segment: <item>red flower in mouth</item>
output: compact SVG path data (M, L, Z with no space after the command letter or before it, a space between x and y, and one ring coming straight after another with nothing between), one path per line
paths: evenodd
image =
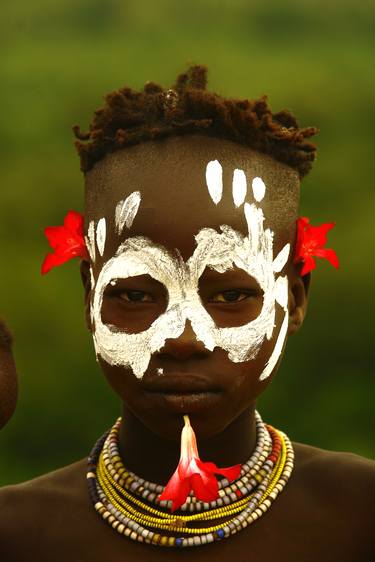
M190 424L189 416L185 415L184 418L185 425L181 434L181 451L180 460L176 470L167 484L163 493L159 496L159 500L172 500L172 512L178 509L186 500L191 490L193 490L195 497L199 500L206 502L211 502L218 498L218 482L214 474L219 474L225 477L229 480L233 480L239 477L241 469L241 464L226 468L218 468L213 462L201 462L199 456L195 434Z
M335 226L335 223L326 223L315 227L309 224L309 219L306 217L300 217L297 221L297 236L294 263L303 262L303 267L300 273L302 277L317 267L314 257L319 257L327 259L334 267L339 268L339 261L336 253L333 249L323 248L327 242L327 232Z
M83 232L83 226L84 218L81 213L74 211L69 211L65 216L63 226L58 226L46 227L44 231L50 245L54 251L53 253L48 253L43 262L41 270L42 274L44 274L54 267L62 264L74 257L80 257L84 259L89 259L89 257L85 243Z

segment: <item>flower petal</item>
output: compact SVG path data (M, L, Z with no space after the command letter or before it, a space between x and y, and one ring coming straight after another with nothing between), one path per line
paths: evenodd
M316 268L316 263L314 259L310 256L307 256L304 260L304 264L302 269L300 275L303 276L309 273Z
M43 275L45 274L53 268L64 263L70 259L70 256L68 256L61 254L52 253L48 253L44 260L42 264L41 271Z
M224 468L219 468L215 463L209 462L204 462L197 458L197 465L201 470L221 475L225 477L229 480L234 480L239 477L241 470L241 464L234 465L230 467Z
M218 484L217 480L212 473L202 473L198 474L194 474L190 479L191 485L195 496L199 501L209 502L213 501L218 498Z
M44 231L50 245L54 249L54 253L48 254L43 262L41 270L43 274L47 273L50 269L67 261L74 257L80 257L88 261L89 257L83 234L83 215L74 211L69 211L65 217L63 226L58 226L46 227Z
M64 246L67 244L65 242L67 234L66 228L63 226L54 226L50 227L47 227L43 230L48 240L51 247L55 249L62 246Z
M189 420L184 422L185 424L181 436L181 453L180 460L187 460L190 462L191 459L195 457L199 457L196 439L194 431L191 426ZM186 417L188 420L188 416L183 416Z
M325 248L324 247L327 242L327 233L335 226L335 222L314 226L310 225L308 217L300 217L297 221L297 235L295 249L294 263L303 262L303 267L300 274L301 276L305 275L316 268L316 263L313 257L321 257L327 259L336 269L339 265L339 260L334 250Z
M318 249L315 254L318 257L320 257L328 260L335 268L339 268L339 261L338 257L336 253L333 249L328 249L322 248L324 249Z
M314 242L314 246L318 247L323 246L327 243L327 234L335 225L335 223L325 223L317 227L311 226L308 227L307 232L309 240Z
M177 468L171 478L168 482L164 490L158 499L161 501L166 500L172 500L172 512L176 510L185 503L191 489L189 478L181 478Z
M159 498L159 500L172 500L172 512L184 504L189 493L192 490L196 498L202 501L209 502L213 501L219 497L218 490L218 483L215 473L220 474L232 480L240 475L241 464L222 469L212 462L202 462L199 457L195 435L190 423L189 417L185 414L184 419L185 424L181 434L181 451L180 460L177 468Z
M83 236L83 228L84 218L82 214L73 210L69 210L71 211L68 211L64 219L64 226L66 227L73 232Z

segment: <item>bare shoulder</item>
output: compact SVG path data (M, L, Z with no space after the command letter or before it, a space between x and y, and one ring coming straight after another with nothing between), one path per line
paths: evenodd
M24 504L31 503L36 499L40 502L46 502L62 496L66 499L70 493L72 499L76 497L76 491L79 486L83 488L86 465L86 459L82 459L76 462L16 485L10 485L0 488L0 502L3 507L9 504L9 509L13 505L14 510L19 500Z
M331 515L339 517L343 524L347 523L353 528L357 526L358 532L364 535L373 536L373 522L375 515L375 461L353 453L330 451L298 443L293 443L295 454L295 467L297 477L308 485L315 497L330 511Z
M311 471L311 475L320 479L323 473L326 476L327 482L332 483L333 477L337 486L344 485L348 487L348 479L356 481L356 486L365 488L370 493L375 493L375 461L351 452L345 452L331 451L296 442L293 445L296 458L296 466L298 469Z
M59 517L64 515L63 510L59 511L59 506L64 505L71 509L79 510L80 506L87 501L85 491L85 458L74 463L20 484L10 485L0 488L0 551L2 555L1 560L5 562L21 559L19 552L20 548L24 551L30 548L34 549L40 542L40 537L52 520L59 525Z

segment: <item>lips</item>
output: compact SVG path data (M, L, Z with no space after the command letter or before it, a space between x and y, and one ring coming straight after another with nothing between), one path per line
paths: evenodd
M176 374L171 374L149 380L145 380L142 386L145 391L153 393L174 394L199 394L220 392L222 390L210 380L200 375L181 373Z

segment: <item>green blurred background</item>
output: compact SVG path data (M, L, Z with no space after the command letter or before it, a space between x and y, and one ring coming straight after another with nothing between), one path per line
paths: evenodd
M98 369L83 317L83 297L76 260L42 278L39 265L49 248L43 234L43 226L59 224L68 209L83 209L83 181L70 127L78 122L85 130L104 94L125 84L138 88L151 79L168 86L191 61L209 65L210 88L228 96L255 97L268 93L274 111L287 107L294 112L303 126L316 125L320 128L318 160L303 184L301 213L311 217L313 224L334 220L338 223L329 240L342 259L339 273L323 261L314 276L308 316L303 330L291 340L279 374L258 405L264 419L288 433L292 439L328 449L350 451L375 459L374 424L373 326L369 308L373 306L374 192L372 184L375 118L373 32L375 25L375 4L365 1L231 0L149 1L95 0L15 0L2 4L1 42L1 203L0 240L1 266L1 313L16 334L15 352L20 376L20 395L16 414L0 435L0 484L17 483L87 456L93 443L120 413L120 404Z

